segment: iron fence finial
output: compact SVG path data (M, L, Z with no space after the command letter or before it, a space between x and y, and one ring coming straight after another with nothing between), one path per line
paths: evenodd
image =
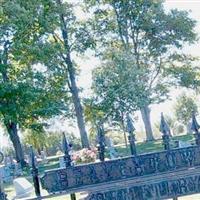
M64 156L65 166L67 167L71 166L72 162L71 157L69 151L70 153L70 147L69 143L66 138L65 133L63 131L62 147L63 145Z
M198 132L198 131L200 127L200 125L198 124L194 111L192 114L192 119L191 130L195 132L195 133Z
M163 113L161 113L161 118L160 127L160 131L163 135L162 136L164 148L166 150L170 150L170 135L171 135L169 126L165 120Z
M40 187L39 179L38 174L38 169L35 162L35 156L34 151L32 146L30 146L31 158L31 171L33 179L34 186L35 190L35 194L38 198L39 197L41 196Z
M130 145L131 155L135 155L137 154L135 142L135 133L134 135L135 128L133 124L133 120L132 119L129 115L129 114L126 115L127 127L127 131L129 134L128 138Z
M161 117L160 128L160 132L164 134L162 135L170 135L170 130L169 126L166 121L164 117L163 113L161 113Z

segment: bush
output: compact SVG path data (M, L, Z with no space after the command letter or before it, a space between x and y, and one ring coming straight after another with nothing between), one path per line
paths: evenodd
M176 123L174 126L173 131L173 135L180 135L184 133L185 131L185 126L184 125L180 123Z
M79 164L88 163L95 162L95 161L97 157L97 149L95 148L89 149L85 148L76 152L74 152L74 155L73 153L72 158L75 163L75 164Z
M123 132L114 131L110 131L106 133L106 137L107 137L111 138L114 145L122 144L126 141L124 141L124 136Z

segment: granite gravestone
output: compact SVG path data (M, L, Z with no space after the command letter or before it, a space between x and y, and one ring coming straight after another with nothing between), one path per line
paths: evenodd
M111 138L106 138L106 143L108 151L110 158L110 159L114 159L118 157L117 151L115 149L113 142Z

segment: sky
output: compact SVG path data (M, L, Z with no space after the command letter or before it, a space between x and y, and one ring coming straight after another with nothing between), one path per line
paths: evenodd
M80 71L81 69L80 75L78 79L78 85L84 89L83 96L87 96L91 94L91 90L90 89L92 80L91 79L91 73L94 68L99 64L99 59L92 57L92 59L90 54L88 54L86 58L79 58L78 62L80 66ZM196 30L200 37L200 0L166 0L165 4L165 8L168 10L172 9L185 10L190 11L190 16L197 21L197 25ZM176 90L172 90L170 96L171 96L171 100L169 100L164 103L157 105L153 105L151 108L151 115L152 121L153 123L159 121L160 117L160 113L162 112L167 115L171 115L175 99L181 93L180 89ZM57 120L52 128L52 129L57 130L62 130L60 131L66 130L71 131L76 133L78 132L77 128L73 128L66 125L65 121L61 120ZM197 43L191 46L187 46L184 48L184 52L189 53L195 56L200 56L200 42ZM3 134L3 130L0 130L0 149L4 146L9 144L9 143L7 138L2 136ZM135 124L137 132L138 131L144 130L143 124L141 118L141 117L138 113L138 120ZM77 16L78 14L80 18L85 16L79 11L77 11Z

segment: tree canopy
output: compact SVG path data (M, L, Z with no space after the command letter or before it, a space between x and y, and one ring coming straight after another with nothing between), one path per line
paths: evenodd
M107 47L115 48L118 44L124 53L130 52L133 61L132 68L135 72L136 68L144 73L139 83L141 85L145 85L146 95L141 102L145 102L140 108L145 126L147 136L147 140L152 140L153 138L150 120L150 112L149 105L162 102L166 99L168 94L170 85L169 76L180 74L180 69L182 70L184 66L177 66L176 63L183 54L181 50L185 44L191 44L196 41L196 34L194 30L196 23L194 20L189 17L188 12L174 9L168 12L166 12L163 5L163 1L115 1L111 0L105 1L101 1L85 0L86 8L91 12L92 24L93 29L98 42L99 48L97 48L97 52L100 56L105 53ZM175 69L176 66L176 73L171 73L170 69ZM191 71L191 65L187 67L187 72Z

